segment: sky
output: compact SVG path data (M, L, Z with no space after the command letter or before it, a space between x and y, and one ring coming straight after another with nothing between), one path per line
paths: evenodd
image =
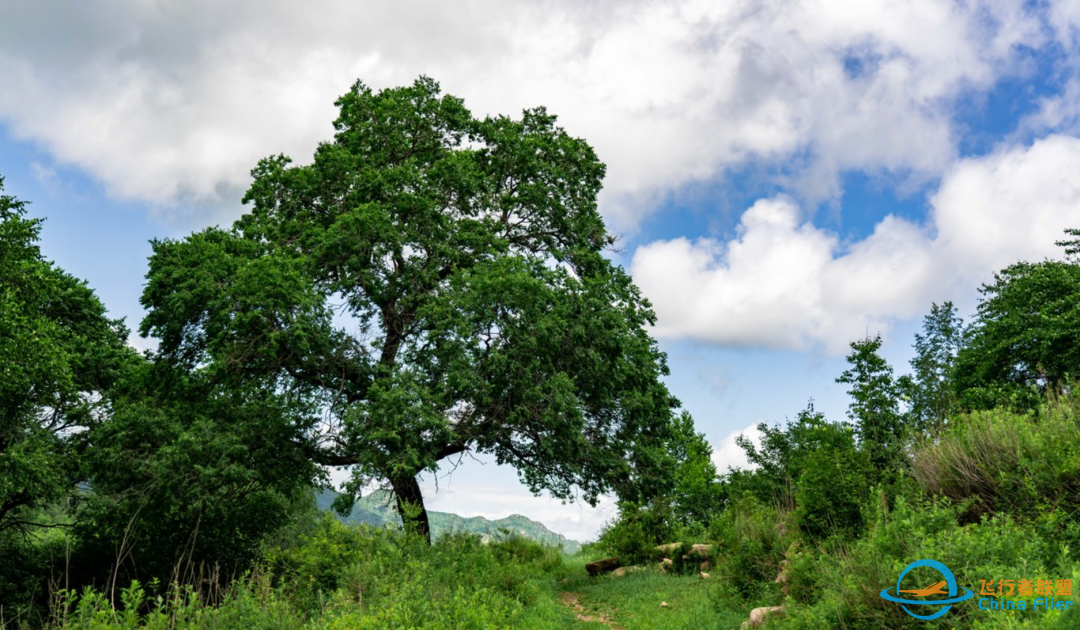
M112 313L137 328L150 239L179 238L210 225L228 225L245 211L240 201L258 159L281 153L307 163L318 143L332 138L333 101L358 79L376 89L409 84L422 74L433 78L481 117L545 105L567 131L590 142L609 168L599 208L620 243L613 260L627 269L657 311L655 335L670 361L669 386L710 441L719 469L746 464L734 440L760 422L783 423L812 401L830 419L843 420L849 399L837 383L850 342L879 333L896 372L906 372L915 333L933 302L952 301L970 317L981 285L1010 262L1061 257L1053 242L1080 223L1080 1L944 0L621 0L506 0L362 2L103 0L99 2L6 0L0 30L0 166L7 192L31 203L30 214L44 219L42 249L59 266L90 283ZM596 508L530 495L511 470L479 456L425 480L430 509L496 518L519 512L577 540L590 540L616 512L610 499ZM152 342L132 335L132 346L152 349Z

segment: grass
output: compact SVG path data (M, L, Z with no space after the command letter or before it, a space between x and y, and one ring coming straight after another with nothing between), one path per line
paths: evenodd
M690 630L726 630L737 627L748 617L749 608L729 608L718 596L715 579L702 580L697 576L665 574L651 569L631 573L621 577L603 576L591 579L584 571L585 557L577 556L566 560L566 582L558 586L565 592L576 593L582 606L590 612L599 613L612 621L610 626L630 630ZM600 624L593 623L590 627L599 628ZM661 602L666 602L669 606L661 607Z

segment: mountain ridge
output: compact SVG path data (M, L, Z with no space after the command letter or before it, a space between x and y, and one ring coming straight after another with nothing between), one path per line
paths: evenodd
M505 531L509 531L529 539L555 546L561 546L566 553L572 554L581 550L581 543L551 530L543 524L520 514L513 514L497 519L491 519L481 516L466 517L447 512L428 511L433 537L449 532L467 532L481 535L486 540ZM398 526L401 522L400 517L391 505L389 493L378 491L356 500L349 515L340 515L331 507L340 494L327 488L316 492L316 504L319 509L331 513L344 523L366 524L381 527L391 525Z

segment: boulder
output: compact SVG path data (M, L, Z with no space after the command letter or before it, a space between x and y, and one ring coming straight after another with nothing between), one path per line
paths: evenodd
M663 558L661 562L657 565L660 571L665 572L667 571L667 569L673 566L673 561L669 558Z
M709 557L712 553L713 545L709 544L696 544L692 545L688 555L696 555L702 557Z
M626 575L644 569L640 566L633 566L620 567L613 570L610 575L613 577L622 577Z
M784 606L775 606L773 607L762 607L753 609L750 614L749 619L741 624L740 628L746 630L761 627L765 622L767 617L774 616L782 616L784 613Z
M585 565L586 570L591 577L609 573L617 569L621 566L621 560L617 557L610 557L589 563Z
M710 574L705 572L700 572L699 574L699 578L705 580L703 579L708 579L710 578Z

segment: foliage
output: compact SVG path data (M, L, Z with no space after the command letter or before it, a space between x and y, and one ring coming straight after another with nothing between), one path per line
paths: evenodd
M624 564L652 561L657 560L655 550L656 545L669 543L677 539L681 533L676 521L673 506L670 501L658 499L642 505L630 502L619 502L619 517L606 524L598 538L597 545L605 554L619 557Z
M672 438L663 455L664 466L670 468L672 483L663 495L645 502L619 501L619 518L605 526L599 537L600 548L629 562L656 560L654 549L657 545L679 540L688 541L703 539L709 523L724 508L724 489L718 478L710 445L703 435L695 430L692 419L688 413L682 413L674 421Z
M893 511L877 510L867 534L841 551L803 550L790 554L789 581L813 587L792 589L788 602L788 618L778 626L786 629L853 628L879 629L906 628L949 628L1054 627L1066 617L1059 612L1031 611L1034 596L1028 597L1027 612L993 614L978 610L973 600L957 606L940 620L922 621L909 617L901 608L880 598L877 591L895 583L904 566L919 558L935 558L951 568L959 584L978 590L979 580L1068 578L1077 574L1074 559L1052 538L1033 534L1031 527L1004 516L964 526L958 524L956 508L939 504L912 505L900 497ZM929 573L912 577L912 581L934 579Z
M904 418L918 434L943 426L945 422L959 411L959 402L953 376L956 358L965 343L963 320L957 316L957 309L950 301L940 305L933 303L929 314L924 318L923 333L915 335L915 356L910 363L913 373L898 378L897 387L909 405Z
M8 618L24 613L44 585L55 535L41 530L71 523L55 506L69 505L82 475L84 451L87 447L86 432L107 417L113 388L135 357L126 344L127 331L121 321L108 319L103 305L86 284L63 271L42 256L38 243L42 221L26 218L26 203L2 193L4 181L0 176L0 558L0 602L5 602Z
M68 591L60 594L53 627L94 630L257 628L266 629L406 628L420 630L451 628L484 630L510 627L563 628L572 625L572 614L555 601L553 576L562 570L562 558L557 550L514 537L483 545L477 536L461 535L442 537L429 547L391 530L345 526L332 519L322 519L306 534L288 544L268 550L267 565L221 591L207 595L183 586L155 596L136 581L124 589L115 606L106 595L88 588L78 593Z
M772 583L777 574L786 549L792 541L783 534L785 514L773 506L764 504L752 495L745 495L711 524L710 534L720 547L712 572L718 580L718 592L714 595L718 602L751 601L762 606L775 596L778 588Z
M913 453L912 475L924 490L968 506L968 519L987 513L1003 512L1030 518L1042 513L1058 513L1065 521L1080 522L1080 401L1071 396L1051 400L1043 405L1037 422L1032 415L1021 415L1002 409L978 412L955 418L950 429L936 440L923 443Z
M94 447L87 452L86 469L92 490L76 526L79 564L97 569L80 579L110 578L112 584L123 584L133 578L186 581L202 567L234 575L246 569L257 553L263 536L284 525L297 509L312 509L309 488L320 472L290 444L299 437L294 407L273 392L234 387L227 390L174 371L168 365L147 363L132 372L108 422L94 428L89 438Z
M74 278L44 259L37 244L42 222L25 218L25 203L6 195L0 195L0 535L8 529L34 526L27 512L68 495L79 477L79 432L99 421L109 402L105 397L131 357L126 345L127 332L120 321L106 319L104 306L84 283Z
M835 381L852 386L848 392L852 399L849 409L849 416L855 425L861 448L866 452L873 474L873 482L892 480L896 468L900 465L904 431L899 408L900 392L891 367L878 353L882 344L881 335L850 343L852 352L846 357L850 367Z
M478 450L516 467L528 488L571 499L576 487L589 503L611 489L627 500L640 500L668 484L660 465L676 403L659 379L666 371L665 358L645 330L655 317L626 272L602 256L611 241L595 204L605 169L586 142L568 136L543 108L527 110L519 121L504 117L475 119L458 98L441 94L437 83L422 77L411 86L374 92L359 82L339 100L335 139L318 147L311 165L295 166L285 157L266 158L253 170L254 182L244 199L253 208L229 230L209 229L179 241L155 241L143 303L149 311L140 330L161 339L161 356L190 370L207 370L233 383L260 382L321 400L329 420L302 443L305 453L318 464L354 466L354 492L373 480L386 480L395 492L404 517L410 504L419 510L408 525L426 536L429 528L416 476L451 455Z
M671 460L673 482L665 494L669 498L676 522L683 527L691 527L695 524L705 526L722 507L722 487L717 477L717 471L712 459L712 448L704 435L696 431L691 416L684 412L675 418L671 439L665 452Z
M1039 263L1016 263L995 274L994 281L980 289L983 296L967 343L957 356L956 383L964 407L970 409L988 409L998 406L1008 406L1019 411L1038 408L1043 392L1056 390L1068 381L1080 359L1080 264L1047 260Z
M841 426L824 424L818 446L806 459L796 485L796 509L794 513L795 522L803 533L811 539L817 540L836 535L851 538L858 536L863 527L862 508L868 494L868 473L870 469L865 454L857 450L851 432Z

